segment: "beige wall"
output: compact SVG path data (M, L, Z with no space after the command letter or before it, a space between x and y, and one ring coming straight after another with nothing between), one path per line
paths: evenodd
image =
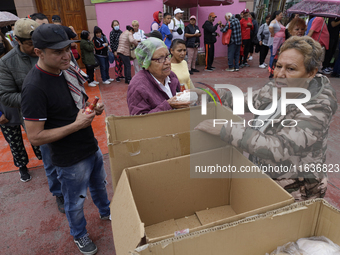
M37 12L37 9L35 0L14 0L18 16L18 17L22 18L26 17L26 16L34 13ZM91 0L84 0L85 10L86 15L87 19L87 23L89 31L92 33L94 28L97 24L97 18L96 14L95 5L91 3Z
M14 0L14 1L16 8L17 13L19 18L24 18L33 13L37 12L37 9L35 0Z
M88 30L90 31L92 38L93 34L94 26L97 26L97 19L95 6L96 5L91 3L91 0L84 0L85 10L86 15L87 19Z

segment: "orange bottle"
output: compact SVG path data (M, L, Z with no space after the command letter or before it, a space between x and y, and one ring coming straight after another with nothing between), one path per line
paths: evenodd
M93 113L94 109L96 106L99 99L99 97L95 96L95 98L93 102L87 107L86 106L85 113L86 114L88 114Z

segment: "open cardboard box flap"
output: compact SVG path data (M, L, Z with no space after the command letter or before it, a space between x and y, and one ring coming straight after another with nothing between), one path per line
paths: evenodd
M231 119L239 122L243 120L240 116L234 115L231 110L223 106L210 103L207 106L207 115L201 115L201 108L200 106L183 109L166 111L143 115L129 116L110 116L106 118L106 125L107 141L110 158L110 166L112 174L112 181L113 189L116 188L119 178L124 168L180 156L225 146L226 144L217 137L198 131L193 131L197 124L206 119Z
M192 157L205 158L209 163L214 162L218 159L220 164L228 164L235 154L242 154L231 146L221 148L190 155L183 156L128 168L124 170L111 204L112 228L117 254L126 254L141 244L142 237L146 237L145 242L156 242L174 236L174 232L188 228L190 232L200 230L260 213L271 210L293 203L294 199L271 179L259 173L256 179L239 178L233 179L230 173L227 178L190 178L190 165ZM252 164L249 160L243 157L243 164Z
M240 220L187 234L180 237L175 237L144 245L132 252L135 255L147 255L151 254L164 255L185 255L189 254L202 255L208 254L213 255L227 254L230 255L262 255L272 252L278 247L290 242L294 242L301 238L316 236L324 236L328 238L336 244L340 246L340 210L332 206L326 201L322 199L316 199L292 204L284 207L261 214L245 218Z

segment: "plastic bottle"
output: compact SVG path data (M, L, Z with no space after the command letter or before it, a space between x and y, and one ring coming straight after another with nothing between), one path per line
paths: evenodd
M89 114L93 113L94 109L96 106L99 99L99 97L95 96L95 98L93 102L87 107L86 106L85 113L85 114Z

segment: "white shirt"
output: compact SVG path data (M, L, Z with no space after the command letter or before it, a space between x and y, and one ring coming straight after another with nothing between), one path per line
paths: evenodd
M161 83L150 73L151 75L155 80L161 89L168 95L169 99L173 97L171 90L169 86L169 83L171 83L169 76L168 75L165 79L165 85L164 85Z
M136 39L138 41L142 41L146 39L145 34L144 36L144 31L140 29L139 29L137 33L136 31L133 35L134 39Z
M178 20L175 18L173 18L168 26L169 30L173 30L172 32L173 38L172 40L176 39L180 39L184 40L184 24L182 20ZM180 26L183 32L180 36L177 32L175 32ZM174 19L175 21L175 27L174 24Z

